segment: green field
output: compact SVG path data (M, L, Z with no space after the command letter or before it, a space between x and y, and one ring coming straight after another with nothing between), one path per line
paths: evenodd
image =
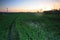
M46 14L32 13L7 13L3 14L0 14L0 40L60 40L60 15L54 14Z

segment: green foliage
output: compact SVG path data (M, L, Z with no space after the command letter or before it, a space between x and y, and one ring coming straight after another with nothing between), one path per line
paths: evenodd
M60 15L58 16L59 15L49 14L43 14L42 16L40 15L35 15L35 13L12 13L8 14L5 14L0 16L0 20L1 18L0 23L0 40L7 40L8 39L9 27L14 27L12 26L10 26L13 21L15 22L11 25L15 24L16 29L12 28L11 28L12 32L12 36L13 34L17 35L15 34L17 33L12 30L17 30L18 36L19 34L19 39L22 40L60 40ZM18 39L17 38L17 40L18 40Z

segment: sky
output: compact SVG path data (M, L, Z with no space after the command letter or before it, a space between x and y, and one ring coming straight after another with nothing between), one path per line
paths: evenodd
M35 12L40 10L44 10L45 12L45 10L58 9L60 8L60 0L0 0L0 12L7 12L7 7L8 9L8 11L11 12Z

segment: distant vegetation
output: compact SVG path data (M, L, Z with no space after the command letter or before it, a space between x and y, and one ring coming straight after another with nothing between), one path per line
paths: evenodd
M59 10L55 9L54 10L46 11L44 11L44 14L55 14L59 15L60 13L60 8Z

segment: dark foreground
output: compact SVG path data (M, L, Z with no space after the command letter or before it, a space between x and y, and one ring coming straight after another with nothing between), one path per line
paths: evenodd
M11 13L7 14L9 13L5 13L1 14L0 12L0 40L60 40L60 15L54 14L56 15L52 14L46 14L32 13Z

